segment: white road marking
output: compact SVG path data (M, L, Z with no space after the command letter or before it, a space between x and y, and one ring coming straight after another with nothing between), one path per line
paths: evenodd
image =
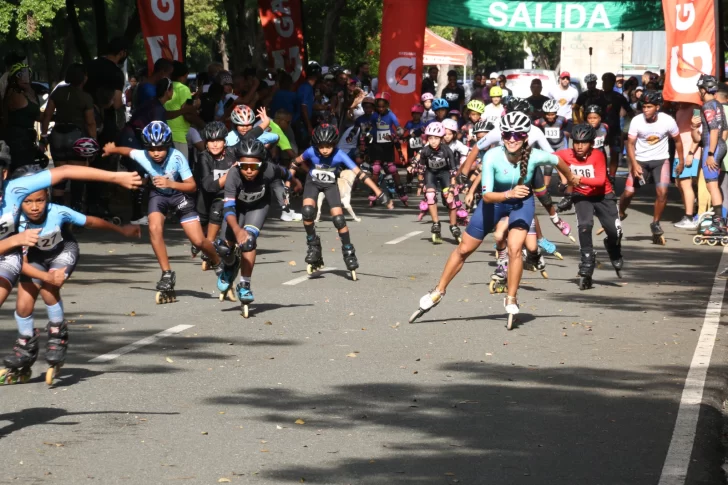
M423 231L413 231L403 236L390 241L385 243L385 244L390 245L394 245L404 241L405 240L414 236L421 234Z
M685 383L673 433L658 485L684 485L691 458L705 383L720 321L721 310L726 284L725 280L715 278L701 331ZM722 256L717 271L722 271L728 264L728 245L723 250Z
M120 348L113 352L101 355L90 360L89 363L98 363L107 362L117 358L122 355L126 354L145 346L155 343L155 342L171 335L177 334L195 326L193 325L179 325L161 332Z
M309 275L305 275L291 280L283 283L283 285L287 285L291 286L296 285L303 282L308 280L311 277ZM335 267L324 267L318 271L318 273L337 270L336 269Z

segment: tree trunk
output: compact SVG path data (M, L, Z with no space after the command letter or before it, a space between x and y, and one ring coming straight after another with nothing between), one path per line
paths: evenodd
M218 46L222 61L223 69L225 70L229 70L229 58L227 50L226 37L225 33L222 31L220 38Z
M323 42L321 60L322 65L331 65L335 63L336 45L336 38L341 16L347 4L347 0L334 0L333 6L329 11L326 17L324 29Z
M46 78L50 88L57 79L57 73L54 68L55 67L54 58L54 40L53 29L49 27L41 28L41 42L43 54L45 61Z
M93 4L92 4L95 22L97 49L97 57L107 53L108 41L108 27L106 17L106 7L105 0L93 0Z
M124 37L130 45L132 45L137 35L141 34L141 25L139 11L134 1L133 8L133 14L129 17L124 33Z
M450 65L438 65L439 71L437 81L438 86L437 87L437 97L442 97L442 90L447 86L448 82L447 73L451 67Z
M68 67L72 63L74 56L74 40L73 33L69 30L68 30L64 39L64 46L63 55L60 68L59 75L57 80L62 79Z
M70 25L73 36L76 49L83 60L84 64L88 64L92 59L89 49L80 27L75 5L75 0L66 0L66 12L68 21Z
M229 70L240 69L243 63L240 58L243 47L241 40L241 32L239 26L239 12L240 0L224 0L224 6L227 18L229 36L225 39L226 43L227 51L230 55L229 60L230 65Z

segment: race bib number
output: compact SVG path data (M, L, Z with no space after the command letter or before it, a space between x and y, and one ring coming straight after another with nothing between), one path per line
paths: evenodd
M322 183L330 184L335 182L336 176L333 168L331 169L313 169L311 173L312 179Z
M43 251L49 251L55 248L59 243L63 241L60 229L57 225L56 228L50 233L39 237L37 245L38 248Z
M385 131L379 130L377 130L377 143L392 143L391 135L389 131L390 130Z
M596 137L594 141L594 148L601 148L604 146L604 142L605 138L604 136L599 136L601 137Z
M264 196L266 191L264 185L259 192L251 192L243 191L239 193L238 199L244 203L249 204L253 203L259 200Z
M0 217L0 239L3 239L15 231L15 219L12 213L8 213Z
M409 145L411 149L419 149L423 147L423 142L421 138L422 137L411 137L409 141Z
M593 178L595 175L595 171L593 165L571 165L570 168L573 174L580 177L589 178Z
M434 158L429 160L428 167L433 170L438 170L443 168L446 166L446 162L444 159L440 158Z
M228 173L229 170L213 170L213 174L214 180L218 180L219 179Z
M560 128L556 127L546 127L544 131L545 131L545 134L546 138L551 139L561 139L561 132Z

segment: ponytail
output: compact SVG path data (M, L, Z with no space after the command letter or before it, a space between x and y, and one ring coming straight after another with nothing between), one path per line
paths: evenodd
M531 146L527 146L523 148L519 162L520 164L520 177L522 181L521 183L525 182L528 170L528 166L531 152L532 150Z

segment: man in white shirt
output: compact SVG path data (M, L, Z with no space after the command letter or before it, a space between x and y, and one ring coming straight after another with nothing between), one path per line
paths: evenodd
M563 71L560 76L558 85L551 88L547 94L549 98L557 101L560 107L556 114L559 116L563 116L568 121L572 121L572 108L578 97L578 92L574 87L570 85L570 73L566 71Z

